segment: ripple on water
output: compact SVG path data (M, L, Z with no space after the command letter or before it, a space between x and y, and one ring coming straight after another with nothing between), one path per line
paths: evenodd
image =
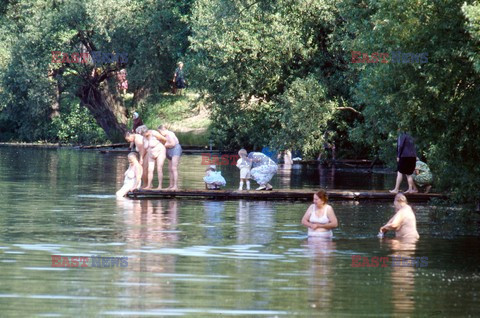
M159 316L157 315L166 316L182 316L188 314L206 314L229 315L260 315L264 316L279 315L286 315L289 313L285 311L265 310L229 310L223 309L181 308L164 308L160 309L157 309L145 311L136 311L122 310L106 311L99 313L104 315L123 316Z

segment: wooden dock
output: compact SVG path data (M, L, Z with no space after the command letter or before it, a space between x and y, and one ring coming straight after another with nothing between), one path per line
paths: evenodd
M126 195L130 198L141 199L187 198L211 199L224 200L236 200L240 199L253 200L304 200L311 201L315 190L289 190L257 191L253 190L249 191L219 190L204 190L182 189L177 191L161 190L139 190L134 192L130 192ZM326 189L330 200L351 200L358 201L362 200L387 201L393 201L395 195L385 191L350 190ZM428 202L431 198L447 199L446 195L434 193L417 193L415 194L406 194L407 198L409 202Z

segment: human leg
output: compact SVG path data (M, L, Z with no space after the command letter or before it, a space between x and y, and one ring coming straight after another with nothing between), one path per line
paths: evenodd
M148 173L147 171L147 185L144 189L148 190L151 189L152 189L153 175L155 167L155 160L149 153L147 156Z
M178 188L178 167L180 160L180 156L173 156L171 161L172 165L172 169L173 185L172 189L175 190L179 189Z
M157 188L155 189L160 190L162 189L163 177L163 167L165 159L165 155L164 154L160 154L157 158L156 161L157 167L157 171L158 181L159 183Z
M412 175L407 175L408 189L405 193L417 193L418 191L418 190L415 185L413 179Z
M143 163L142 166L143 170L142 177L142 184L148 184L148 158L146 154L143 159Z
M389 193L393 193L395 194L399 192L399 188L401 184L403 178L403 174L399 172L397 172L396 184L394 189L389 191L391 192Z

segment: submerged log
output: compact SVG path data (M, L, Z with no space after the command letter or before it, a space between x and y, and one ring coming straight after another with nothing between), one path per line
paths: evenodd
M181 189L177 191L163 190L140 190L128 193L127 196L136 199L153 199L170 198L174 197L179 198L185 197L190 198L233 200L243 199L252 200L312 200L312 197L316 190L289 190L257 191L253 190L249 191L221 190L203 190ZM347 190L329 189L327 192L330 199L337 200L374 200L393 201L395 196L387 191ZM445 199L446 195L442 194L428 193L417 193L415 194L406 194L407 198L409 202L426 202L433 198L438 198Z

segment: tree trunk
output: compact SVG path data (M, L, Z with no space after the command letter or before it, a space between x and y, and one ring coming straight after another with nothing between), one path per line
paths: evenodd
M115 142L124 140L124 135L126 131L126 123L127 119L126 114L126 109L111 91L106 81L103 81L96 85L94 84L96 81L86 82L78 91L77 95L80 99L83 106L87 107L99 125L105 132L110 141Z

